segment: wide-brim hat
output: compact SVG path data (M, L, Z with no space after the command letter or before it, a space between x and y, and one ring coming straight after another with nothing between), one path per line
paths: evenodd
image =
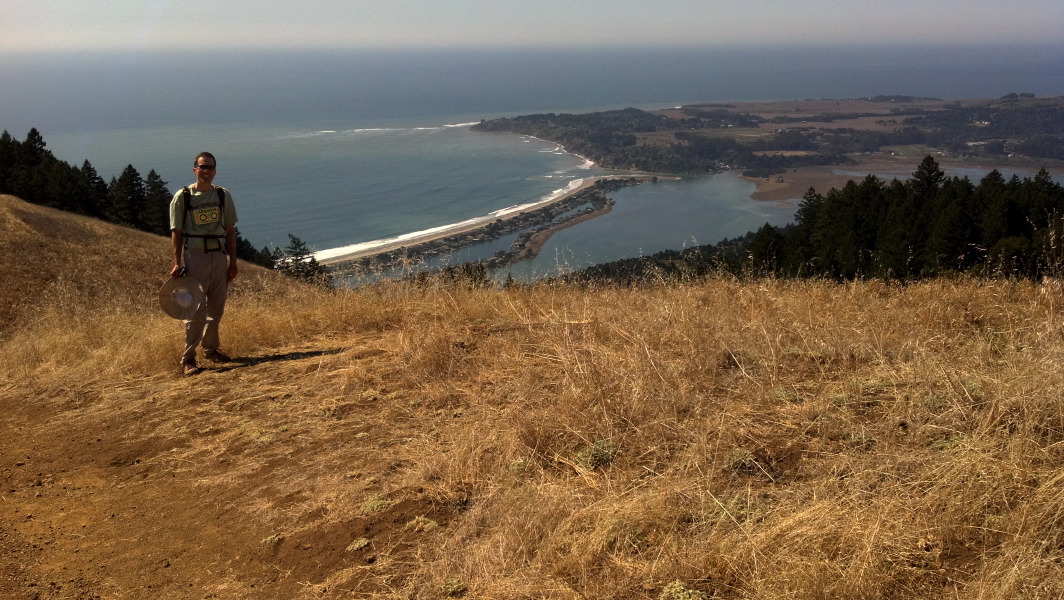
M161 288L159 293L160 307L171 317L182 320L191 320L203 302L204 298L204 291L198 280L188 276L183 276L176 278L170 277Z

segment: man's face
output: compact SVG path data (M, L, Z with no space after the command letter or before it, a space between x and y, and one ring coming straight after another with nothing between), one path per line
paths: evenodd
M215 161L208 157L201 157L197 159L194 171L197 177L197 183L209 185L212 183L215 175Z

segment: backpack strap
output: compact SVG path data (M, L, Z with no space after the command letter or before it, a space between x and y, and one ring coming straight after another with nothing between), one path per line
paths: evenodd
M185 224L192 211L191 206L191 192L188 186L182 188L182 200L184 204L184 209L182 217L182 229L184 244L187 249L189 238L200 238L204 239L204 253L218 251L225 252L224 245L225 236L209 235L195 235L187 234L185 228ZM226 194L224 189L218 186L213 186L218 196L220 204L219 207L224 220L225 208ZM212 249L208 249L206 241L213 238L219 247Z

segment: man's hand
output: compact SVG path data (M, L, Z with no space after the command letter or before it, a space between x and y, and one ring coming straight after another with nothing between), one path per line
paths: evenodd
M182 266L180 265L174 265L170 273L171 278L178 278L180 275L182 270Z
M236 258L232 258L229 262L227 273L227 281L230 282L234 281L238 275L238 267Z

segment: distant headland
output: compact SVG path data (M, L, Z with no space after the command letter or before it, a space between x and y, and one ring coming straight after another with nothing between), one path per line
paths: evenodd
M853 179L852 173L907 174L921 157L933 154L942 165L1035 170L1064 164L1064 97L1039 98L1027 93L1013 93L997 99L946 100L897 95L850 99L698 104L653 111L629 109L586 114L541 114L483 121L471 129L517 133L556 142L602 167L651 173L708 174L736 168L759 185L754 199L777 200L797 199L811 186L825 191Z

